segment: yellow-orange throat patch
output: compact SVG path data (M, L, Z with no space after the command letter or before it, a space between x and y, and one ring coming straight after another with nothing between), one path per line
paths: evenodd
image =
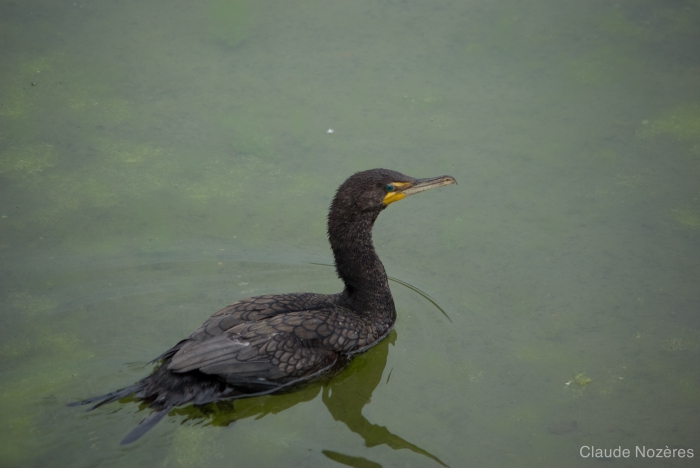
M391 192L387 193L383 200L384 204L387 205L394 202L398 201L406 197L405 193L399 192Z

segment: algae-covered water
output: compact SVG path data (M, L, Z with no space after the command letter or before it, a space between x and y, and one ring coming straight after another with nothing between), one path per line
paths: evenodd
M0 467L108 466L225 467L383 466L580 467L598 465L587 447L630 449L629 458L612 458L616 466L697 466L700 448L700 2L696 0L368 1L5 0L0 9ZM65 404L128 385L152 371L149 362L224 305L253 295L292 291L336 292L340 289L325 236L325 213L336 188L351 172L383 166L420 178L450 173L459 183L393 204L379 217L373 237L387 270L399 315L394 333L333 379L293 393L175 411L136 444L119 446L120 439L149 413L132 400L114 403L89 412ZM641 458L636 448L670 449L671 458Z

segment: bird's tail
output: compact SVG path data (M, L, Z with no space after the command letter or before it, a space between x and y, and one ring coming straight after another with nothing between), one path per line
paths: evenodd
M178 374L168 370L166 361L149 376L130 386L102 395L71 403L67 406L91 405L88 411L118 400L130 395L148 405L154 411L148 416L122 440L121 445L129 444L137 440L152 428L169 413L172 408L190 403L197 405L204 405L222 399L240 397L241 393L237 387L230 386L216 376L193 372ZM167 361L167 351L163 356Z
M166 407L153 411L122 439L119 445L127 445L139 439L151 429L167 415L173 407L173 405L168 405Z
M83 400L70 403L66 406L77 406L93 404L87 411L90 411L103 405L136 393L144 389L146 383L142 381L133 385L102 395L93 397ZM163 407L158 408L150 414L143 420L131 431L127 434L121 442L121 445L129 444L137 440L151 429L166 416L173 407L172 403Z
M142 381L135 384L103 395L93 397L83 400L70 403L66 406L72 407L96 403L87 410L88 412L103 405L117 400L142 390L145 385Z

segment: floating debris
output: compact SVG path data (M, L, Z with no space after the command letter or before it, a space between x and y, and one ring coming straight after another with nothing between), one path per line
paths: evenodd
M579 373L574 376L574 377L573 381L579 385L579 386L584 387L591 383L592 379L589 377L584 374L586 373Z

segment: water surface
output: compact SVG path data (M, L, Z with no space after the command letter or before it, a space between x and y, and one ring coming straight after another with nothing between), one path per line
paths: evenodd
M700 320L700 189L700 1L690 1L362 1L31 1L0 4L0 400L0 464L4 466L441 466L588 466L595 461L579 456L580 446L682 448L700 453ZM391 205L375 226L375 244L389 274L425 293L391 282L399 316L394 334L330 382L287 395L259 398L220 407L176 410L141 441L123 448L117 442L146 415L134 401L111 404L88 414L65 403L128 385L151 371L150 361L226 304L252 295L294 291L337 292L342 287L327 264L333 261L325 237L325 214L335 189L351 172L383 166L418 177L452 174L460 183ZM696 459L648 460L649 466L691 466ZM635 456L615 462L620 466L639 466Z

